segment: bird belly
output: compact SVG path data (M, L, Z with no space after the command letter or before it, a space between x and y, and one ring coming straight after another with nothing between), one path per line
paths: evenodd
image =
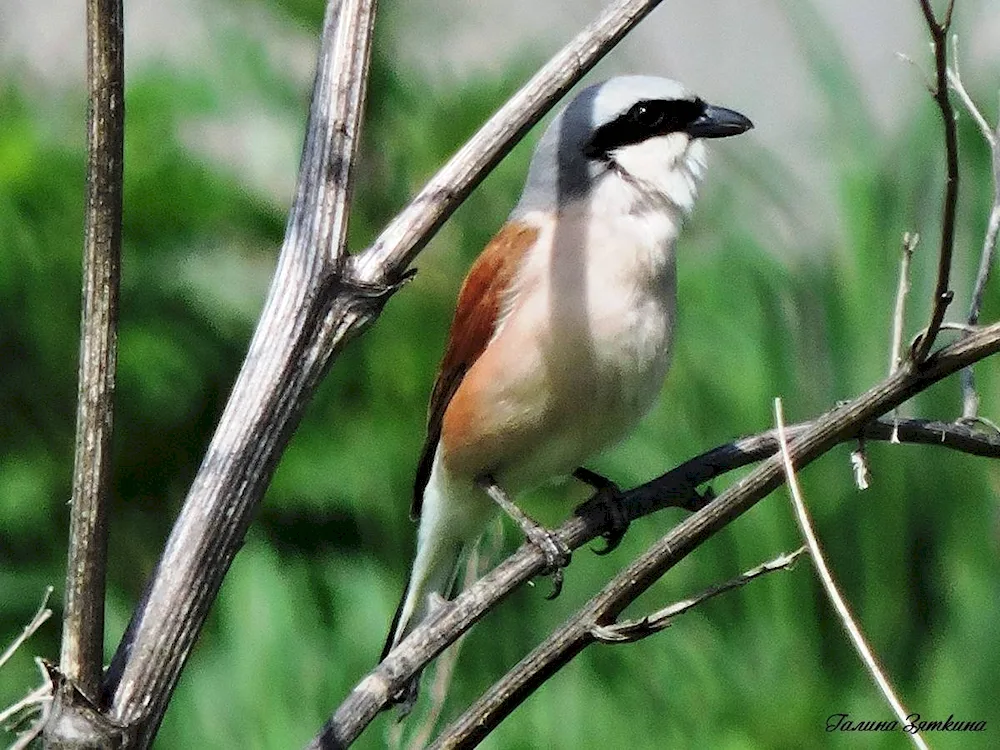
M659 391L669 364L674 308L673 263L665 273L646 279L627 269L616 273L596 268L582 281L558 289L559 280L520 296L497 335L464 378L446 412L442 431L443 457L450 473L472 477L490 474L512 494L569 474L596 454L626 437L648 410Z

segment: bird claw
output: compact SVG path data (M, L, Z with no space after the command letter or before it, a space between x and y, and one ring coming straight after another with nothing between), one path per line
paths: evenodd
M546 567L544 573L552 576L552 591L546 596L546 600L554 600L561 592L564 580L563 570L571 561L571 550L556 534L540 526L536 526L525 531L529 541L541 550L546 560Z
M689 511L694 512L702 509L716 498L716 494L711 487L707 487L701 494L692 489L692 498L686 502L683 507Z
M593 549L594 553L602 556L610 553L619 546L630 524L627 514L620 501L620 489L612 483L600 487L590 499L578 507L575 512L578 515L583 515L591 509L599 509L607 515L610 525L609 529L601 535L605 542L605 547Z

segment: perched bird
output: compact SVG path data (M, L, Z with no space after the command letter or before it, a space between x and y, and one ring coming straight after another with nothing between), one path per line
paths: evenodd
M500 504L544 551L553 569L569 557L553 537L519 511L510 498L553 479L573 475L599 487L602 479L580 467L586 460L629 435L656 398L669 365L676 303L675 243L685 217L691 212L705 165L704 139L737 135L753 127L749 119L733 110L709 105L672 80L646 76L621 76L583 89L551 122L534 151L522 196L505 224L478 257L462 285L447 347L430 400L426 441L418 464L411 515L420 521L415 561L382 658L428 615L435 598L452 594L461 557L477 540Z

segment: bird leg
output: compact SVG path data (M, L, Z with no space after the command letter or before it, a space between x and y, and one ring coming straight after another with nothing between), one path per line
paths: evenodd
M546 572L552 575L553 590L546 598L550 600L556 598L561 591L563 583L563 568L569 564L572 550L554 533L536 522L515 504L504 489L500 487L492 476L486 475L477 480L477 485L519 526L526 538L543 552L547 565Z
M629 526L629 519L620 501L621 490L616 483L597 473L583 467L579 467L573 473L573 477L596 490L594 496L576 508L575 513L581 515L593 508L599 508L607 515L610 525L609 529L603 535L605 546L601 549L595 549L594 552L599 555L605 555L617 548Z

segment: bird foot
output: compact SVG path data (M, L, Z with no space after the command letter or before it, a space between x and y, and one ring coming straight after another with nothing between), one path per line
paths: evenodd
M575 478L594 488L595 494L587 501L575 508L575 514L581 516L592 510L601 510L607 517L611 526L602 535L606 545L602 548L593 550L597 555L606 555L618 547L630 523L628 516L621 502L621 491L616 483L586 468L580 467L572 474Z
M621 502L621 493L616 484L599 488L591 498L576 508L575 514L583 516L592 510L599 510L607 516L610 527L601 535L605 543L604 547L592 550L599 555L607 555L619 546L630 524L627 513Z
M546 598L550 600L556 598L561 593L564 578L562 569L569 564L571 557L571 550L555 533L543 527L522 511L496 482L492 476L485 475L476 482L489 496L520 528L529 542L538 547L546 558L546 567L544 573L552 576L553 590Z
M546 596L546 600L552 600L559 596L563 587L564 579L563 569L571 562L571 550L556 534L540 525L536 524L534 526L523 528L527 540L541 550L546 560L546 567L543 574L551 575L552 583L552 591Z

